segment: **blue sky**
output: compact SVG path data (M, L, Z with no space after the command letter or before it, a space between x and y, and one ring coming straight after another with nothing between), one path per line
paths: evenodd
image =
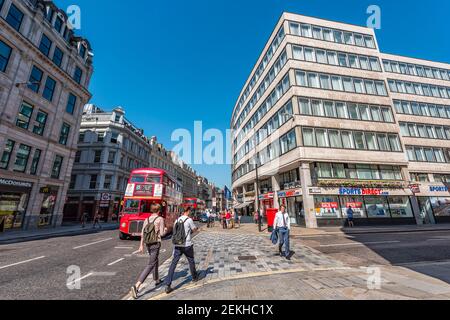
M63 8L74 3L80 6L82 14L82 30L78 33L89 39L93 47L95 72L91 82L90 90L93 94L92 102L106 109L121 105L127 110L127 118L143 129L148 136L156 135L168 148L172 148L171 135L174 130L180 128L193 129L194 121L201 120L205 129L216 128L225 132L229 127L232 110L241 89L282 12L286 11L365 26L367 18L366 10L369 5L378 4L382 11L382 29L376 32L381 51L391 53L450 63L450 40L448 22L450 0L411 1L319 0L171 0L132 0L128 1L84 0L55 0L56 4ZM228 165L203 166L192 166L200 173L219 186L230 185L231 171Z

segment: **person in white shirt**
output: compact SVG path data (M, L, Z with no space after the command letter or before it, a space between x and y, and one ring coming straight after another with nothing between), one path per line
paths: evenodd
M286 206L282 205L279 212L276 214L274 222L274 229L278 232L279 238L279 250L280 256L284 257L288 260L290 260L291 255L289 239L291 226L289 215L286 211ZM285 250L284 255L282 250L284 245Z

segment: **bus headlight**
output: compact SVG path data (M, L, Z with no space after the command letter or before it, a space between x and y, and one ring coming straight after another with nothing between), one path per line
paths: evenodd
M122 223L121 227L124 228L125 228L127 224L126 223Z

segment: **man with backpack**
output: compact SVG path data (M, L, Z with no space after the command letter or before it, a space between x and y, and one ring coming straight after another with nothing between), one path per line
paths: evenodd
M187 207L180 218L178 218L175 224L172 239L174 246L173 260L170 266L168 275L165 282L166 287L165 291L167 295L173 291L171 286L177 265L182 255L185 255L188 261L190 270L192 276L192 280L195 284L199 279L199 276L196 270L194 255L194 246L192 240L192 234L198 230L190 216L191 212L191 208Z
M167 232L167 228L165 228L164 220L165 219L159 216L161 206L157 204L152 204L150 210L152 214L144 223L141 237L141 241L139 250L140 254L144 252L144 245L146 245L150 258L147 266L140 276L138 282L131 289L131 293L134 299L136 299L140 288L142 284L153 270L153 276L156 286L160 285L162 282L159 278L158 270L159 264L159 254L161 246L161 238L165 236Z

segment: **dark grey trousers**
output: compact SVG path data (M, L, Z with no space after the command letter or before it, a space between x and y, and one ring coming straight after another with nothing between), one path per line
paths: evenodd
M153 270L153 278L155 281L160 279L159 278L158 270L159 266L159 256L161 245L161 243L151 245L147 246L148 251L150 256L149 258L149 262L147 266L140 276L139 278L139 282L143 283L152 272Z

